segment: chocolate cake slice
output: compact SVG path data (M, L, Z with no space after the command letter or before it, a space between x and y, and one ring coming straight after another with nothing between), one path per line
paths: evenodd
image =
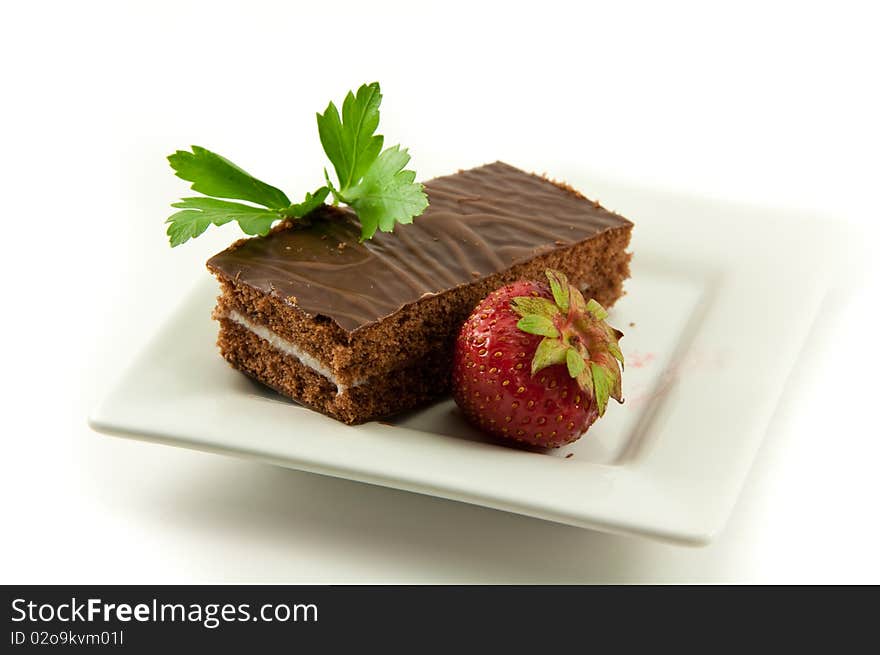
M629 274L631 222L607 210L571 188L498 162L426 182L430 206L415 222L359 244L360 225L351 211L324 205L302 222L280 224L267 236L241 240L209 260L206 266L219 279L222 292L213 316L221 323L218 344L222 355L238 370L303 404L346 423L361 423L416 407L447 392L455 334L477 303L492 290L521 278L542 279L545 268L557 269L604 306L611 306L623 293L622 284Z

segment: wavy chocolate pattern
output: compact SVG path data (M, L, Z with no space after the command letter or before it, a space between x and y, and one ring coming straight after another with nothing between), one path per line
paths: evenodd
M437 294L506 269L537 254L588 239L608 230L632 223L574 192L500 162L428 181L425 185L430 207L410 225L398 225L392 234L377 233L373 239L359 244L360 228L355 215L347 209L324 207L314 212L307 224L278 230L267 236L243 240L211 258L207 266L216 274L284 298L309 314L327 316L349 333L379 320L428 294Z

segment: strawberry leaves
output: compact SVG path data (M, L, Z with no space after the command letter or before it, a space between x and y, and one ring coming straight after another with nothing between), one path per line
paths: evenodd
M530 334L539 335L551 338L558 338L560 335L552 320L544 316L532 314L527 314L518 321L517 326L520 330Z
M594 394L597 404L599 415L603 416L614 383L611 374L608 369L592 362L590 365L591 374L594 390Z
M544 316L551 319L560 314L560 309L551 301L545 298L539 297L516 297L513 301L516 310L521 316L530 315L537 315Z
M570 377L576 380L583 391L594 398L600 416L604 415L610 397L622 403L621 376L624 359L618 343L622 333L606 324L607 312L594 298L586 301L580 291L568 282L567 277L559 271L547 270L546 274L553 300L536 296L515 297L511 302L511 308L520 315L517 327L524 332L544 337L537 347L531 363L531 375L549 366L564 364Z
M544 338L539 344L533 357L531 365L531 374L533 375L540 370L549 366L565 363L570 349L555 338Z
M584 369L585 367L585 363L583 357L579 354L575 348L569 347L566 350L566 364L570 377L577 378Z
M595 319L600 321L605 319L608 315L607 311L602 307L599 303L592 299L590 299L585 308Z
M570 299L569 285L566 276L562 273L554 270L548 269L545 273L548 279L553 297L560 311L567 314L569 308L569 297Z

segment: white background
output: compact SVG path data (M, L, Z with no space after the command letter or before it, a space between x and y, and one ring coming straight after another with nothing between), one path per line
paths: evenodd
M880 457L875 400L878 365L876 245L880 145L877 18L869 3L515 3L264 3L178 2L170 3L5 3L0 11L0 167L3 195L2 441L0 582L653 582L880 582L878 511ZM164 155L195 142L221 152L272 184L302 192L320 184L323 159L312 114L360 83L376 79L383 83L383 134L410 147L421 179L497 159L559 177L611 179L680 192L823 213L870 255L863 267L854 250L788 386L730 524L713 545L696 550L601 534L451 502L209 455L96 435L84 424L90 407L204 272L203 261L236 236L230 225L172 252L161 224L186 186L168 170Z

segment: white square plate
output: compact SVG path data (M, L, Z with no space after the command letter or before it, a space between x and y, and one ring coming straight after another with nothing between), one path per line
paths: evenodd
M802 346L825 289L826 254L820 228L814 221L770 210L742 207L602 184L601 199L635 221L632 278L627 284L628 293L611 312L611 323L625 332L621 345L627 360L623 405L611 404L606 415L576 444L545 453L509 448L488 441L464 423L451 399L391 421L350 427L294 404L231 369L215 350L216 325L209 319L217 285L206 279L127 371L90 418L93 428L102 432L262 460L284 466L478 504L578 526L694 544L705 543L723 526L740 490L789 371ZM596 194L596 185L581 187Z

